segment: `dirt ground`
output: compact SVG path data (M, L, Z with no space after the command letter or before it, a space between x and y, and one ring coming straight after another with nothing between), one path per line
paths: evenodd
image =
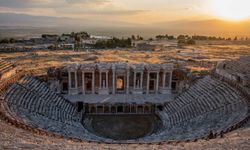
M90 115L85 118L85 119L92 120L91 127L89 126L84 126L90 131L100 136L113 139L116 140L123 140L136 139L152 133L158 125L156 116L152 115L117 115L113 116L107 115Z

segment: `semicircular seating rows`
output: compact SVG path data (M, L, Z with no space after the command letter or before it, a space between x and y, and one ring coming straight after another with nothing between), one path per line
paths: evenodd
M13 68L13 64L9 62L5 61L1 59L0 60L0 75L6 71L12 69Z
M173 101L165 104L164 111L160 112L160 117L163 118L164 129L162 132L145 138L147 139L156 140L154 139L175 140L189 140L202 138L208 136L212 133L217 134L224 132L229 128L244 120L248 115L248 107L247 103L238 91L231 87L225 83L215 79L213 79L209 76L206 77L198 81L186 91L179 96Z
M68 137L83 139L102 139L90 133L82 126L81 121L81 115L76 110L75 106L59 95L50 90L46 84L32 77L26 76L17 83L12 85L7 91L5 97L5 108L11 117L20 122L26 124L30 125L32 127L41 129L59 134Z
M81 121L82 116L79 114L74 106L64 98L50 90L46 84L32 77L26 76L17 83L12 85L7 91L5 97L5 108L10 114L10 116L23 123L30 125L30 126L48 131L57 133L66 137L72 137L87 140L106 142L121 143L156 142L167 141L175 141L199 139L207 136L211 133L220 133L237 124L246 118L248 114L248 107L244 99L239 92L227 84L218 80L212 78L208 76L198 81L186 91L177 97L174 101L166 103L163 111L159 111L158 113L163 122L163 127L155 133L139 139L124 141L116 141L99 137L89 132L82 126Z

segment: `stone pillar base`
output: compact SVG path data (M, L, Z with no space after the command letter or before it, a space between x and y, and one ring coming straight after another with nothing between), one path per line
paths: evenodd
M109 90L107 88L103 88L98 90L98 94L103 95L108 95L109 94Z
M133 91L132 89L132 94L143 94L143 90L141 89L134 89Z
M171 89L169 88L164 88L160 87L159 92L162 94L172 94Z
M69 92L70 92L69 95L77 95L78 93L78 89L70 89Z

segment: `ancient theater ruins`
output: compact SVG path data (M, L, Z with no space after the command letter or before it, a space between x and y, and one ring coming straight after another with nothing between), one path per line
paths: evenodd
M79 141L128 144L131 143L163 143L194 141L201 139L207 139L222 136L226 133L243 125L247 120L249 112L250 95L249 68L250 57L241 57L234 60L219 62L215 68L208 74L194 80L190 79L189 70L175 63L149 64L151 63L132 64L124 62L71 63L60 67L49 68L46 76L40 76L34 71L20 71L11 63L1 60L2 71L1 78L4 78L1 83L1 117L8 122L18 127L40 134L56 137L70 138Z
M182 92L182 91L186 86L186 70L182 69L182 74L179 76L181 68L174 68L174 63L160 64L138 64L116 63L93 63L89 64L73 64L67 65L61 68L51 69L48 71L50 87L56 92L61 93L70 101L78 106L78 110L84 109L84 113L95 113L99 114L102 113L106 114L111 113L152 113L155 106L162 107L165 102L172 101L175 95Z

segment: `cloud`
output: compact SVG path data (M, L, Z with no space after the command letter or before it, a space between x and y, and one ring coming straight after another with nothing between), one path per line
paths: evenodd
M47 0L42 1L44 0L2 0L1 2L0 0L0 5L1 7L14 8L31 8L42 7L46 5L48 4L45 4L49 1Z
M189 0L191 1L183 0L120 0L0 0L0 12L5 13L16 13L27 14L35 16L42 16L63 17L79 19L83 19L85 18L90 19L115 20L122 21L126 21L136 23L158 22L162 20L176 20L193 16L199 13L203 12L204 7L201 5L205 1L210 1L208 0Z
M106 15L110 16L114 16L129 15L135 15L147 12L149 12L149 10L126 10L110 9L105 9L107 8L101 9L87 9L89 8L81 9L64 8L60 8L56 9L57 13L62 13L70 15L69 14L75 15L79 14L80 15L91 15L106 16Z
M64 14L78 16L94 16L98 17L103 16L128 16L140 14L147 12L148 12L148 10L132 9L122 7L113 3L113 1L109 0L65 0L67 1L69 5L66 7L59 7L55 9L56 12L60 14Z
M89 3L96 4L103 4L109 2L109 0L65 0L67 3L72 4L91 4Z
M64 7L68 5L91 5L89 4L100 5L109 2L108 0L2 0L0 1L0 5L1 7L14 8L51 8Z
M11 13L22 13L26 14L39 16L40 15L65 17L74 18L95 17L95 18L106 17L107 20L108 19L112 19L112 17L129 16L141 14L148 12L150 10L136 9L132 9L121 7L115 4L114 4L112 0L8 0L4 1L0 0L0 8L2 8L0 12Z
M114 10L112 11L98 12L96 12L96 14L107 15L134 15L144 13L150 11L148 10Z

